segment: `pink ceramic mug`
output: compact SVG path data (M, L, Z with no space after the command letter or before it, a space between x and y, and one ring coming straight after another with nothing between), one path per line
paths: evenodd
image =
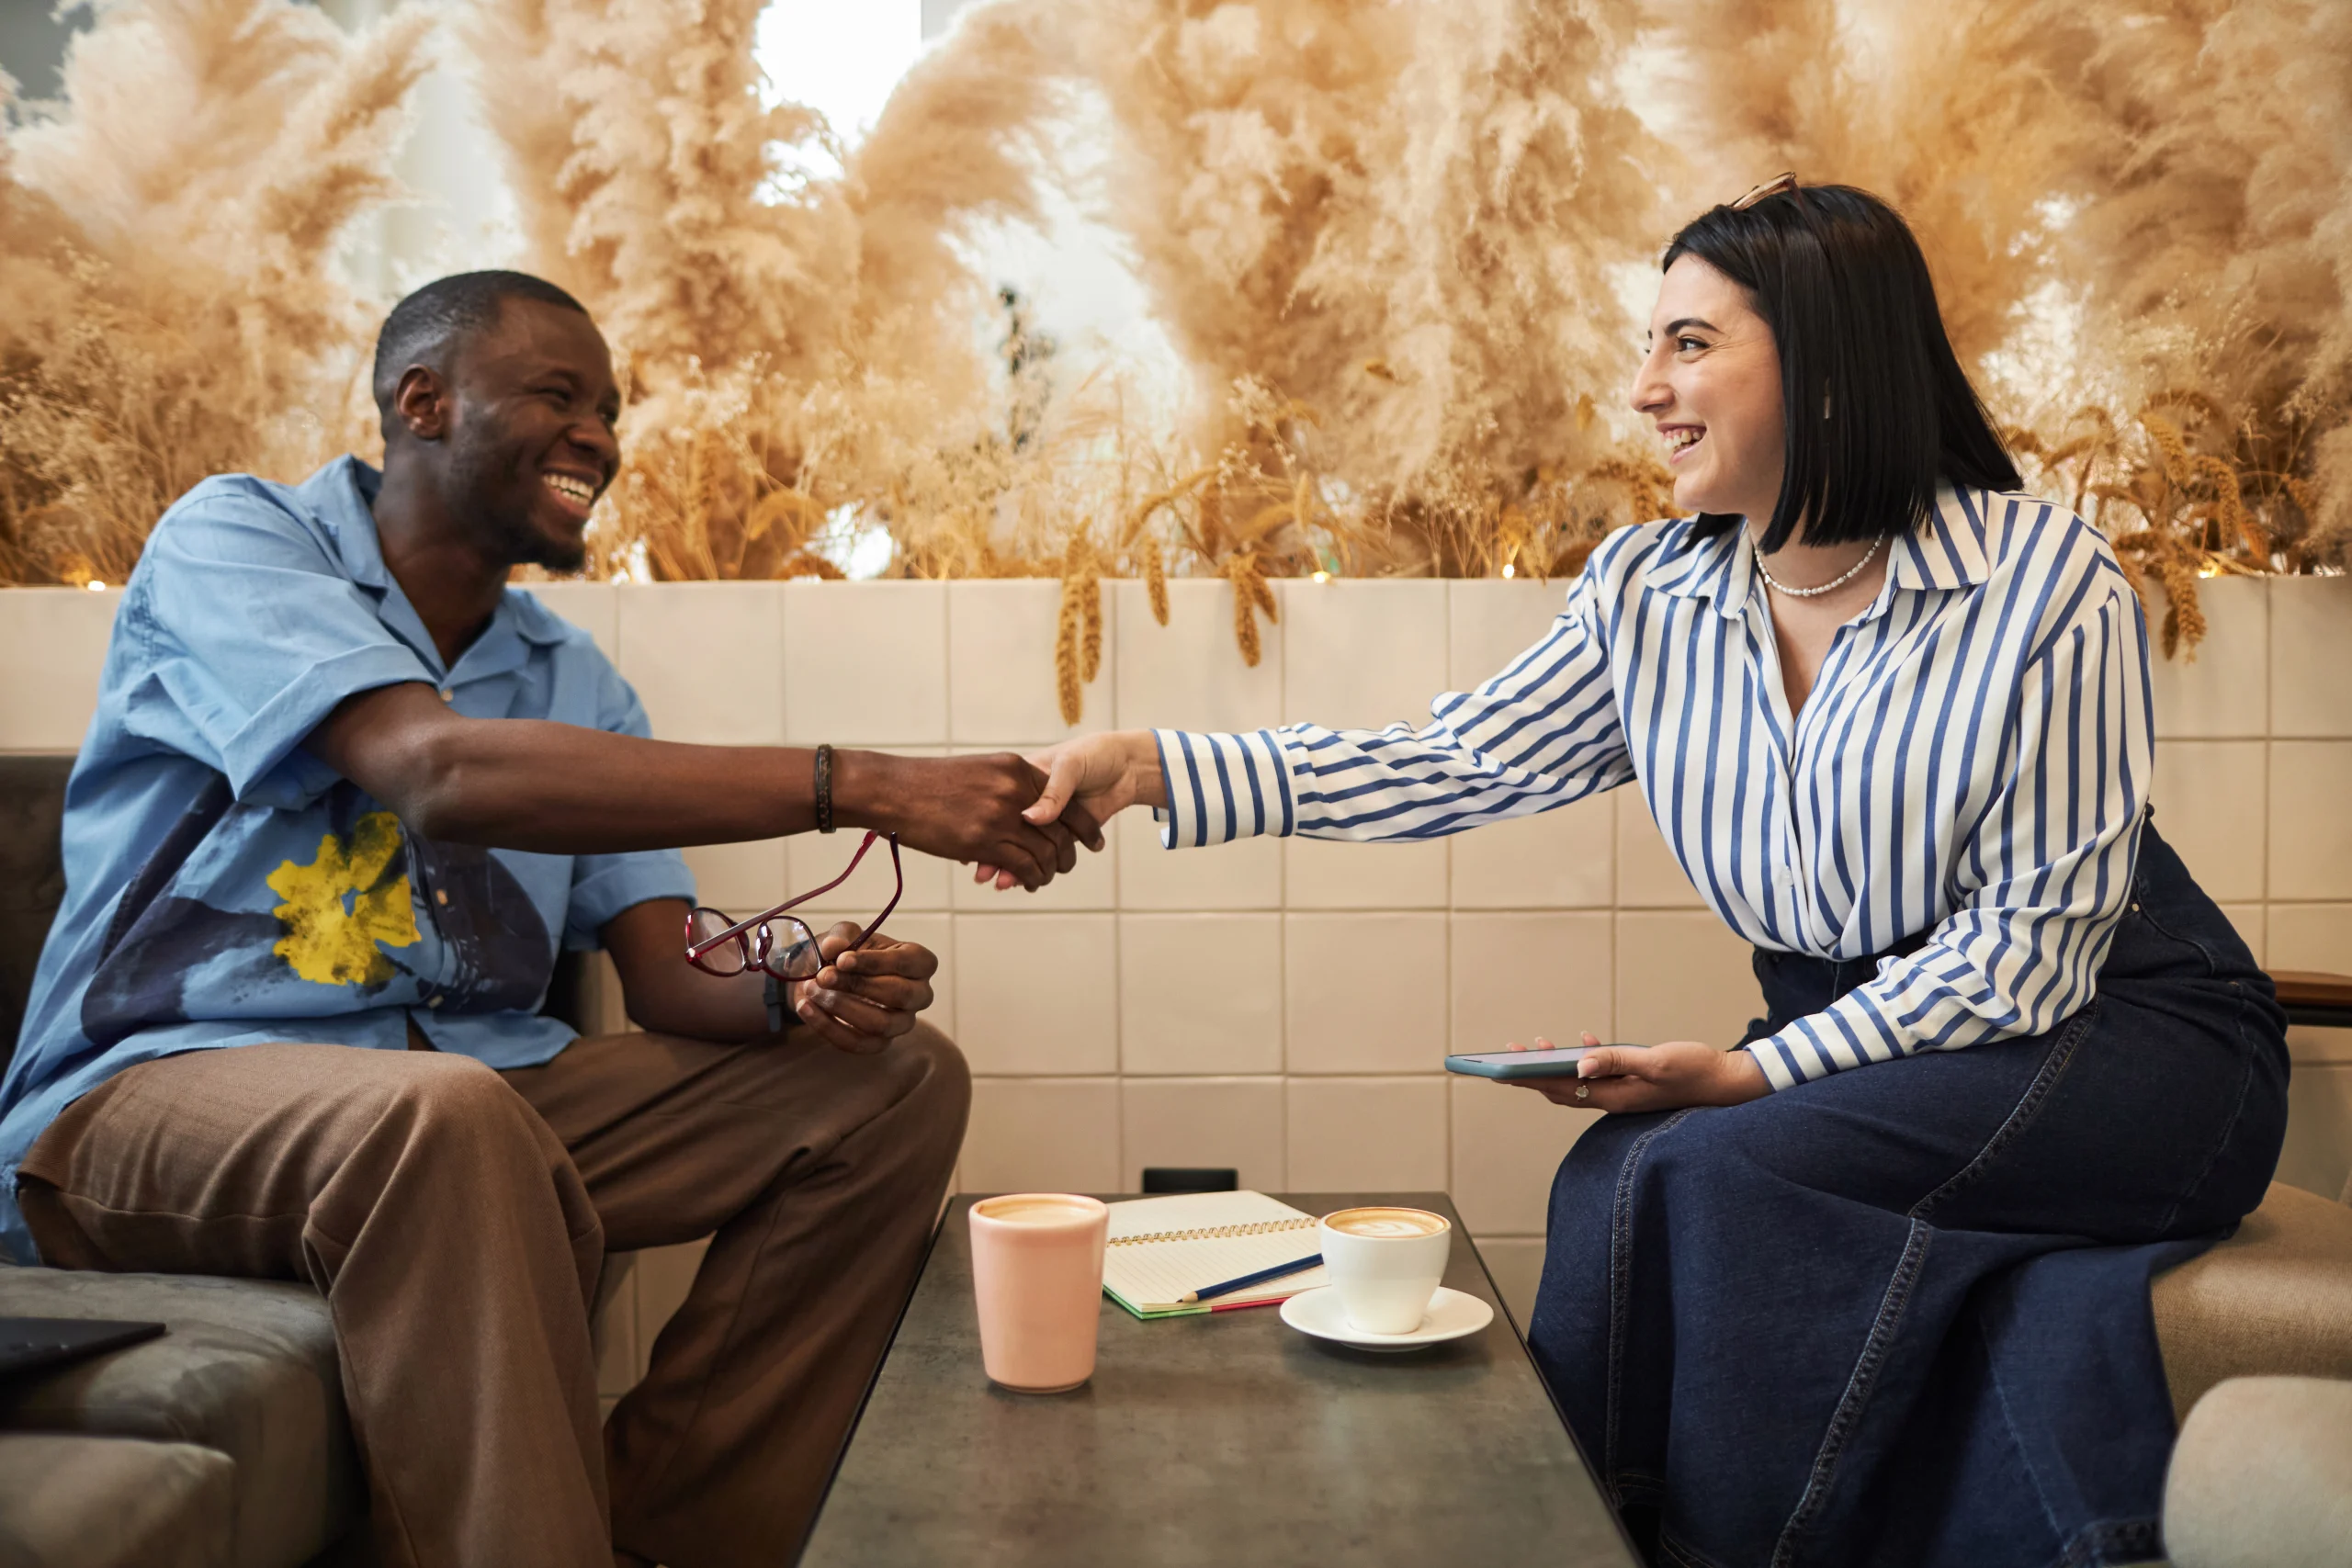
M1089 1380L1094 1369L1108 1211L1102 1201L1085 1196L1034 1193L1000 1196L980 1201L969 1211L973 1268L984 1368L989 1379L1007 1389L1026 1393L1056 1393L1076 1388Z

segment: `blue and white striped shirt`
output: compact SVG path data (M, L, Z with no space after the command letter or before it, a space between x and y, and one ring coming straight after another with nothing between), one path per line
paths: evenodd
M1870 1062L2045 1031L2088 1001L2129 888L2153 760L2145 622L2104 537L2079 518L2038 498L1945 487L1928 526L1893 541L1884 586L1867 612L1839 629L1800 714L1788 709L1764 590L1743 529L1702 539L1681 519L1619 530L1597 549L1546 637L1478 690L1437 697L1428 728L1340 732L1307 724L1238 735L1157 732L1170 795L1163 840L1175 848L1268 832L1357 840L1426 839L1553 808L1630 781L1638 783L1668 845L1705 901L1744 938L1765 948L1840 959L1865 957L1924 931L1928 941L1839 1000L1748 1046L1777 1089Z

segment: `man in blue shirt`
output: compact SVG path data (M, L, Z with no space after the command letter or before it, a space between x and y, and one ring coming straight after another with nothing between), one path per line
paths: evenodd
M919 1021L937 960L920 946L836 926L813 979L710 975L683 961L692 881L676 849L842 826L894 830L910 848L1012 868L1033 888L1070 865L1092 822L1027 823L1043 776L1015 756L935 759L657 743L634 693L588 637L505 583L518 563L576 570L592 505L616 472L619 399L605 344L578 302L539 279L493 272L444 279L401 302L379 335L374 385L388 449L382 473L345 457L295 487L230 475L201 483L163 517L126 589L63 822L67 886L0 1097L0 1248L65 1268L213 1272L310 1280L331 1303L381 1553L389 1564L769 1562L797 1541L916 1266L962 1137L969 1082L954 1045ZM655 1347L649 1375L600 1431L587 1314L605 1254L716 1234L690 1294ZM582 1039L539 1010L560 947L605 949L640 1033Z

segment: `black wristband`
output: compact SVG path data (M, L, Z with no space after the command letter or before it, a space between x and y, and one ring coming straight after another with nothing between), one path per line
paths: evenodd
M791 1021L785 1009L782 984L773 973L765 974L763 993L768 1030L771 1034L783 1033Z
M831 794L833 752L830 744L820 744L816 749L814 764L816 824L819 832L829 834L835 830Z

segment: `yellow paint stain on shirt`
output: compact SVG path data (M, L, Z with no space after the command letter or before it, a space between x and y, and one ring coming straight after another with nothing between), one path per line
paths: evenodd
M358 818L345 842L331 833L322 837L316 860L307 865L287 861L266 878L266 886L285 901L273 911L287 930L273 950L304 980L324 985L380 984L391 978L395 967L378 944L403 948L420 941L409 880L404 874L378 887L377 882L402 844L401 824L391 812L376 812Z

